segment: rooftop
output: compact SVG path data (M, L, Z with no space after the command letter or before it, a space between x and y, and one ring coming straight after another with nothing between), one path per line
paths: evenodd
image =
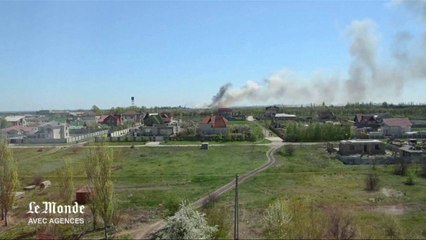
M392 127L392 126L401 127L411 127L412 125L411 121L407 118L385 118L387 119L383 119L383 124Z

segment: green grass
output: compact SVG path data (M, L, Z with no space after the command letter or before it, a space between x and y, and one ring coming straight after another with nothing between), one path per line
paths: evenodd
M291 157L285 155L284 149L280 150L276 155L278 161L276 165L241 185L239 195L241 212L246 213L241 217L241 221L249 222L245 228L257 230L243 236L249 238L266 237L262 233L262 213L272 202L278 198L290 199L295 198L309 199L322 208L331 207L340 207L351 213L359 231L358 237L385 238L384 225L388 224L390 218L395 218L403 231L402 237L409 238L426 238L426 217L424 213L426 206L426 179L418 176L416 180L416 185L410 186L404 184L406 177L396 176L392 174L394 166L378 166L373 171L369 165L355 166L345 165L328 155L325 149L315 146L299 146ZM365 191L365 177L368 172L375 172L379 177L380 181L379 186L402 193L402 195L386 197L381 191L369 192ZM396 205L404 206L405 212L401 215L393 215L389 212L385 213L374 209ZM233 201L233 193L228 193L218 201L217 206L231 205ZM232 219L232 213L228 213L227 217ZM253 219L248 216L259 216Z
M153 148L149 147L135 148L114 148L114 163L113 180L118 198L120 209L138 208L143 209L169 209L174 207L183 199L195 200L231 180L236 173L243 173L259 166L266 162L266 146L227 145L223 146L211 147L207 150L202 150L198 147L181 147L169 146ZM57 179L57 173L64 164L64 159L68 159L72 162L74 170L74 180L76 188L86 184L84 162L86 155L86 149L73 147L69 148L53 148L40 150L36 148L14 149L14 155L18 162L19 176L22 188L31 183L36 176L40 176L45 180L52 181L52 186L41 200L55 200L58 186Z
M124 161L122 170L117 171L114 177L117 189L123 201L122 208L143 207L152 207L160 205L166 205L172 202L179 202L184 199L195 200L199 197L213 190L230 181L236 173L243 173L263 164L266 160L265 153L268 147L250 146L225 146L221 147L212 147L207 150L200 150L199 147L187 147L183 148L175 147L127 149L120 152L120 156Z

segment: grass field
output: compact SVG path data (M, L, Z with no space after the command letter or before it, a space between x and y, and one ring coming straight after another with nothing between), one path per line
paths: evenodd
M239 198L241 215L241 228L240 237L245 238L265 238L263 217L265 209L276 199L303 199L311 203L315 206L314 212L320 212L324 209L331 208L340 208L351 217L356 228L356 238L389 238L389 228L398 228L398 238L426 238L426 179L418 176L414 187L404 184L406 177L393 175L394 166L377 166L375 171L369 166L350 166L344 165L327 154L325 149L313 146L305 147L297 147L293 156L285 156L283 149L276 154L278 161L274 168L269 169L240 186ZM222 209L231 208L227 217L232 224L232 216L233 193L228 193L219 200L212 208ZM380 190L370 192L365 190L365 181L366 175L371 172L376 173L379 177ZM305 222L303 227L310 228L309 224ZM232 232L227 234L228 238L232 236Z
M265 210L273 202L278 199L303 199L315 206L315 212L320 212L328 208L341 208L351 217L356 228L356 238L389 238L389 229L397 229L396 233L399 238L426 238L426 179L417 175L414 187L404 184L406 177L393 175L394 166L377 166L375 171L369 166L352 166L344 165L319 146L296 146L293 156L288 156L283 148L276 153L277 163L271 168L249 180L240 186L240 238L267 238L263 218ZM138 147L134 148L126 147L114 148L115 161L113 175L119 211L129 218L121 223L124 227L145 215L144 221L151 222L173 213L181 200L187 199L192 201L233 179L235 173L243 173L263 164L266 160L267 146L225 144L224 146L212 146L206 151L196 147L188 146ZM36 148L12 149L18 162L21 187L32 182L37 175L52 182L52 187L46 190L26 192L25 198L18 200L12 215L12 226L7 229L0 228L0 237L20 236L19 228L31 237L35 230L23 222L29 201L58 201L56 174L63 165L63 159L68 159L73 163L76 187L86 184L84 169L84 161L86 157L86 149L81 147L58 148L58 147L40 149ZM208 218L213 211L228 225L226 236L232 238L232 217L233 193L227 193L208 209ZM376 173L380 180L380 190L370 192L365 190L365 176L371 172ZM301 227L313 227L305 223ZM8 232L12 235L3 235Z
M124 167L116 172L114 176L117 190L123 200L120 207L124 208L169 206L174 207L183 199L195 200L202 195L207 193L230 181L236 173L242 173L251 170L265 162L266 158L265 153L268 147L250 146L223 146L219 147L210 147L209 150L201 150L197 147L142 148L121 150L120 157L124 160L119 164Z
M117 198L117 210L127 217L121 224L126 226L136 219L159 219L171 214L178 208L178 204L185 199L193 201L226 183L232 180L236 173L243 173L259 166L267 161L266 156L267 146L241 145L226 145L224 146L213 146L206 150L202 150L198 147L187 146L183 147L172 146L131 148L126 146L114 148L113 182ZM73 166L75 189L87 184L85 176L84 161L87 155L85 147L54 147L50 148L13 148L14 156L18 163L20 189L39 178L52 181L52 186L45 190L26 191L24 198L16 201L16 207L11 213L11 226L5 229L0 226L0 238L16 238L14 236L22 236L19 229L23 229L23 233L27 238L36 231L37 226L26 226L26 220L25 213L28 209L29 202L55 201L62 202L58 194L58 183L57 174L64 165L64 159L70 160Z

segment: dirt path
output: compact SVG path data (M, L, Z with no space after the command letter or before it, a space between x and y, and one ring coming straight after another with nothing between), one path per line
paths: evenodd
M163 228L165 224L165 220L161 220L147 226L139 227L139 228L121 232L115 236L122 236L129 235L133 239L151 239L155 233L159 231ZM268 160L266 163L259 167L246 173L239 176L239 184L242 184L250 178L264 171L275 164L276 160L274 156L275 151L281 147L284 143L276 141L270 144L270 148L266 154ZM235 188L235 179L215 190L205 195L193 203L194 207L199 208L203 206L212 197L216 198L231 190Z

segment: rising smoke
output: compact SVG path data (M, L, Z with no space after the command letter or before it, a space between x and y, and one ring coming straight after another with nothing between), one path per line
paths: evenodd
M345 78L339 74L319 73L314 74L308 81L303 81L294 73L287 69L277 72L260 83L249 81L239 89L232 89L230 82L221 87L219 91L213 98L210 107L232 106L240 102L249 101L253 103L264 103L271 100L275 102L280 101L287 104L306 103L340 103L364 101L385 98L390 95L399 96L406 85L411 81L424 81L426 77L426 35L423 31L422 39L416 39L410 32L400 31L393 38L393 42L390 51L391 55L384 59L378 58L378 52L381 48L379 29L375 22L369 19L358 21L353 21L347 28L345 32L350 42L349 52L351 61ZM391 1L392 5L402 5L422 17L426 15L426 1L422 0L400 1ZM305 84L299 82L308 82Z

